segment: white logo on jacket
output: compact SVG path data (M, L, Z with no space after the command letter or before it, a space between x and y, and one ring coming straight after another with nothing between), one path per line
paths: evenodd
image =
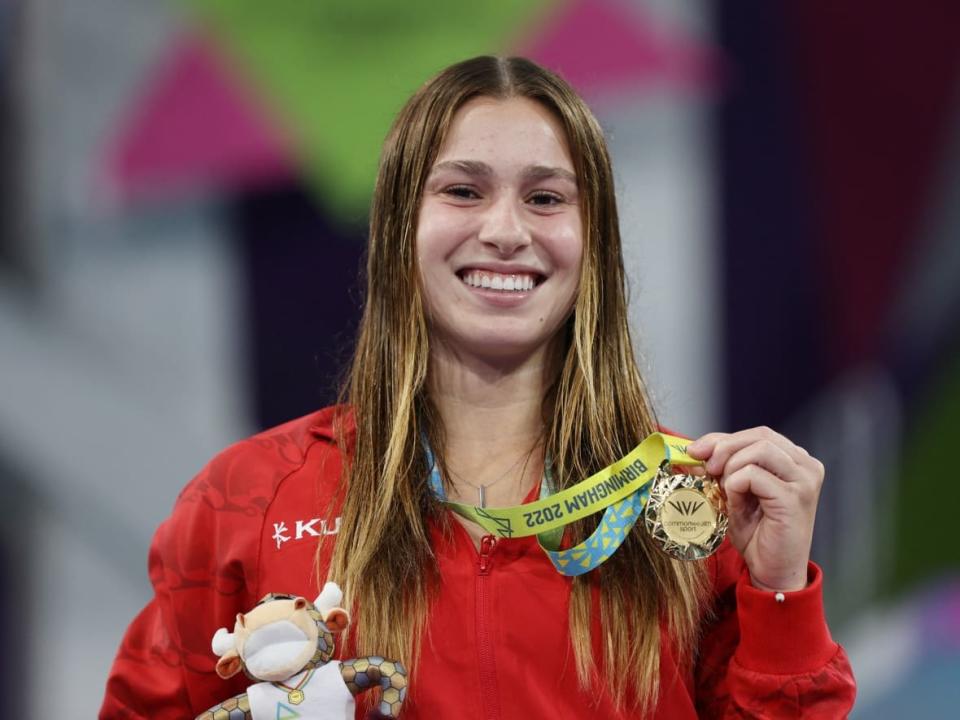
M278 551L283 544L291 540L301 540L306 537L319 537L323 535L336 535L340 530L341 518L337 516L331 529L327 519L315 518L305 521L296 519L294 535L289 535L291 530L284 521L273 523L274 533L272 538L276 543Z

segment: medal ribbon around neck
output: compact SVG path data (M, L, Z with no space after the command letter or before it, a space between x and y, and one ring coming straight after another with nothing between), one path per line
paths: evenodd
M302 689L309 681L316 669L312 667L300 680L293 688L282 682L274 682L273 685L287 691L287 698L290 703L296 705L302 703L305 698L305 694Z
M433 493L453 511L483 527L490 534L502 538L537 536L541 547L562 575L577 576L593 570L609 558L621 545L633 526L642 515L649 493L651 483L663 465L702 465L702 461L694 459L686 453L687 440L658 432L650 435L627 455L575 485L554 493L549 460L546 464L539 500L527 504L502 508L480 507L448 501L432 451L427 447L428 461L431 465L430 482ZM560 549L564 526L603 510L604 514L596 530L580 544L565 550Z

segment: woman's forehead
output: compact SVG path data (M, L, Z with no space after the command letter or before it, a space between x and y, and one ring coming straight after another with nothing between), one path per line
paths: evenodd
M514 97L503 99L480 97L469 101L459 108L454 115L442 146L434 162L434 167L457 162L464 168L472 167L479 169L515 164L528 168L553 168L573 174L574 170L564 129L553 113L540 103L524 97Z

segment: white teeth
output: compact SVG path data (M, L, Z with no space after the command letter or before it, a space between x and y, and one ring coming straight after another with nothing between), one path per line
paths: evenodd
M520 292L531 291L536 287L537 283L533 276L527 274L515 275L517 274L505 275L483 271L465 271L461 276L464 283L472 287L490 289L505 292Z

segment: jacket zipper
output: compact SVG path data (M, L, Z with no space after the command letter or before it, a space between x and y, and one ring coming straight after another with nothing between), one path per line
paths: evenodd
M478 660L481 702L483 717L487 720L500 720L499 698L496 677L492 624L490 577L492 562L492 554L496 544L496 538L492 535L486 535L481 538L476 577L476 617Z

